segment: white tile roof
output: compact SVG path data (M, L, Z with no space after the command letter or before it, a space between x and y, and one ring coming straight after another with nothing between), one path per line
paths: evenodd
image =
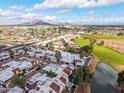
M48 65L42 69L46 71L51 71L56 73L57 74L61 74L63 72L63 68L59 67L61 66L57 64L50 64Z
M69 65L63 64L64 65L53 64L49 64L49 65L43 68L43 70L47 71L51 71L57 73L58 75L56 77L50 78L46 76L48 75L44 74L42 75L37 77L35 76L34 76L30 79L34 80L35 82L37 80L38 81L37 86L36 88L29 91L29 93L50 93L50 91L53 91L51 93L56 93L56 91L49 86L53 83L53 82L57 84L60 88L60 92L58 93L62 93L61 92L65 87L68 82L69 82L68 77L68 75L63 72L64 68L65 68ZM60 79L61 76L66 79L66 83L63 83ZM32 79L33 77L35 78L33 79Z
M41 73L38 73L36 74L30 78L27 82L30 84L33 84L38 81L38 79L42 76Z
M79 60L80 58L79 54L77 54L66 52L62 52L61 54L62 58L61 61L68 63L72 63L75 59Z
M7 93L24 93L23 89L20 88L16 86L15 87L8 91Z
M31 91L30 89L28 93L39 93L37 90L33 89Z
M0 81L3 81L4 82L8 80L12 77L14 76L14 74L11 70L7 69L0 72Z
M23 60L25 61L12 61L2 65L3 67L7 65L8 67L9 65L9 68L15 69L13 68L18 68L22 70L26 68L32 67L32 63L29 61Z

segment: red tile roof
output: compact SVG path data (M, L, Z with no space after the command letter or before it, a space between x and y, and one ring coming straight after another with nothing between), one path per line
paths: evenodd
M65 68L63 71L67 74L69 75L70 73L70 71Z
M60 79L65 85L66 83L66 79L62 76L61 75Z
M28 79L29 79L36 74L39 73L37 70L35 70L27 74L25 78Z
M50 86L56 93L59 93L60 89L60 86L53 82Z
M18 68L14 68L16 69L12 70L15 75L19 73L21 70Z
M51 61L52 64L59 64L59 62L55 61Z
M36 63L37 65L37 61L34 60L30 62L35 65Z
M72 71L72 69L71 68L67 66L66 68L67 70Z
M72 70L71 68L67 66L68 67L65 67L63 71L67 74L69 75Z

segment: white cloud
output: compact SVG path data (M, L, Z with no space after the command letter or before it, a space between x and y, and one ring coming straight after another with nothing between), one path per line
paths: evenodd
M13 11L9 10L4 10L0 9L0 17L5 17L11 15L15 14L14 13Z
M119 3L124 2L124 0L43 0L45 1L39 4L34 5L34 9L39 9L40 11L40 9L55 8L66 8L64 9L68 8L72 8L74 7L83 8L93 7L102 6L106 6L115 4Z
M44 20L52 21L56 21L62 19L60 17L52 16L42 16L41 18Z
M26 9L26 7L18 5L13 5L15 6L11 6L10 9L13 10L22 10Z
M0 13L2 11L1 7L0 9Z
M34 9L40 9L53 8L70 8L75 7L81 4L83 0L60 0L62 1L58 0L44 0L44 2L43 3L34 5Z
M23 14L17 17L24 20L32 21L30 20L38 19L46 21L52 21L60 19L60 17L55 16L41 15L36 13L32 13L28 12L30 13Z
M6 24L10 23L14 24L20 22L18 23L23 22L27 22L31 21L35 19L39 19L45 21L52 21L50 22L55 21L62 19L60 17L47 15L43 15L40 13L36 13L32 11L32 8L25 8L24 11L17 11L24 8L24 7L17 6L13 6L13 8L12 6L10 10L10 8L6 10L0 9L0 24L6 23Z
M115 4L124 2L124 0L89 0L91 1L86 1L81 5L78 7L83 8L93 7L102 6L107 6Z
M23 13L20 17L24 19L30 19L28 20L32 19L35 19L41 17L39 15L35 13L29 13L31 12L24 14Z
M90 11L87 15L83 16L83 18L81 18L81 23L86 24L122 24L120 23L124 24L124 16L122 15L119 16L115 15L108 15L110 14L105 12L101 14L95 14L95 12L94 11Z
M69 12L72 10L70 9L65 9L58 11L59 14Z
M0 17L3 16L2 9L0 9Z
M33 11L33 8L27 8L26 7L25 12L29 12Z
M119 24L124 23L124 17L122 16L120 16L116 17L118 16L114 17L97 17L93 16L95 17L91 16L93 17L83 17L81 21L83 24Z
M11 6L9 9L14 11L18 11L29 12L33 11L33 8L25 7L27 6L17 5L13 5L15 6Z

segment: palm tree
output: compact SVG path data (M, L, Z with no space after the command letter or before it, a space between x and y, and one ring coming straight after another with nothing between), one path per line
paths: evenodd
M29 49L25 46L24 45L23 49L25 53L26 54L28 50Z
M90 93L86 91L90 90L89 91L91 90L86 88L90 88L87 86L90 86L92 78L91 79L91 74L89 72L88 66L85 65L85 66L78 68L77 68L74 70L73 71L71 75L69 75L69 81L72 82L77 85L83 88L81 88L82 90L81 89L82 92L80 93Z
M14 51L13 50L9 50L10 58L12 58L13 60L14 56Z
M10 84L13 86L18 86L22 88L25 88L26 80L25 78L18 75L14 76L13 76L10 81Z
M55 51L55 56L58 62L60 62L61 56L61 52L59 51Z
M24 76L26 73L26 69L23 69L21 74L19 75Z

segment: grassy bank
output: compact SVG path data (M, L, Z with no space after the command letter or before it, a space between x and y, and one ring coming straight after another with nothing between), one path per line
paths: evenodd
M107 48L103 46L94 45L93 54L94 52L94 54L100 61L105 62L115 67L115 66L120 65L124 65L124 55L122 55L116 52L111 49ZM91 42L89 40L85 40L81 38L78 38L74 41L81 47L89 44Z
M99 35L84 35L84 37L90 38L93 39L91 38L96 39L101 39L114 40L124 40L124 36L111 36Z

